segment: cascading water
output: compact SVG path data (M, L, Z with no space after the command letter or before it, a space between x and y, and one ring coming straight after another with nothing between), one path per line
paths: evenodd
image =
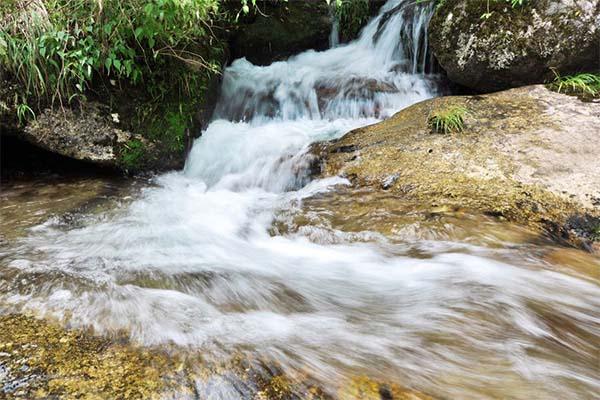
M441 241L398 243L384 239L353 241L337 230L338 240L312 241L300 234L272 235L271 230L276 213L293 208L309 197L348 183L341 178L308 182L306 151L312 142L338 137L353 128L376 122L411 104L436 95L435 79L429 76L425 31L432 7L414 4L414 0L390 0L355 42L322 52L310 51L263 68L240 59L225 71L222 93L213 122L194 145L183 172L162 175L130 205L112 213L82 216L75 227L53 219L32 229L28 237L0 255L0 307L6 310L32 310L69 319L74 326L90 326L107 333L124 330L142 344L176 343L223 357L241 350L275 358L288 370L307 369L326 386L356 374L396 380L444 398L478 399L487 398L593 398L600 388L600 379L594 373L594 343L599 343L600 289L596 283L545 269L540 259L474 246ZM223 398L244 397L231 389ZM556 322L569 320L570 330Z

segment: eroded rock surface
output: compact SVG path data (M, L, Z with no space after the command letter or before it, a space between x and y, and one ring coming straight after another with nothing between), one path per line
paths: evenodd
M102 115L93 105L89 105L84 112L77 113L70 109L47 109L33 121L28 124L21 134L28 141L49 151L78 160L86 161L105 166L119 167L119 149L125 146L134 139L138 139L132 134L116 127L109 117Z
M599 240L600 218L600 158L600 104L581 102L576 98L552 92L543 86L530 86L483 96L443 97L419 103L400 112L390 119L381 123L352 131L338 141L321 146L323 176L342 175L348 177L354 184L392 193L399 198L434 207L450 207L475 210L549 232L554 238L566 239L584 246ZM463 133L448 135L433 133L427 122L431 111L457 105L469 109Z
M446 0L438 7L430 25L430 41L434 54L452 81L481 92L485 92L536 83L542 83L553 77L552 67L563 75L600 68L600 0L530 0L522 7L513 8L505 2L490 2L489 11L487 1L471 0Z

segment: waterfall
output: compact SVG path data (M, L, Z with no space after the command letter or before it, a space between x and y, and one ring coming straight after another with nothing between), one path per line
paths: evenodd
M332 21L332 25L330 34L329 39L329 48L333 48L337 47L340 43L339 20L336 14L336 8L334 4L330 4L330 17Z
M358 40L322 52L308 51L281 62L276 62L268 66L256 66L244 59L237 59L224 73L221 94L214 116L214 121L194 146L188 158L185 169L187 175L199 178L210 185L217 185L235 189L256 187L277 192L300 187L307 182L303 175L308 167L302 151L312 142L336 137L352 128L371 123L390 116L402 108L436 95L436 81L426 74L422 55L427 53L425 37L427 23L432 14L432 6L416 4L411 0L390 0L362 31Z
M237 60L225 71L221 98L216 110L215 118L239 121L248 121L258 118L289 120L304 118L316 119L357 118L384 118L406 106L435 94L435 86L421 74L427 70L426 57L428 53L426 37L427 26L432 14L432 5L417 4L412 0L392 0L384 5L380 13L363 30L359 38L351 43L321 52L309 51L266 67L255 66L244 59Z

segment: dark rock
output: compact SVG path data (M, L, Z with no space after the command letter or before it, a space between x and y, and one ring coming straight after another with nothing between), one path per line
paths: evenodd
M555 69L562 75L597 70L600 66L600 0L530 0L525 6L513 8L505 2L490 2L490 17L481 18L487 11L487 2L476 0L445 0L438 8L430 24L429 34L431 46L439 63L452 81L480 92L487 92L548 81L555 77L551 69Z
M244 57L253 63L259 65L268 65L274 61L281 60L308 49L323 50L328 48L332 21L329 8L324 0L312 0L310 1L269 2L258 2L262 13L257 13L254 19L237 31L232 40L232 55L234 59Z

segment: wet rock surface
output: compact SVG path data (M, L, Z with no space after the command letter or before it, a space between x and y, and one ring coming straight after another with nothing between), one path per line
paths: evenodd
M161 372L169 363L165 355L155 354L121 345L78 331L65 330L56 325L18 314L0 316L0 398L44 399L49 398L116 398L129 399L150 398L161 391L165 383L162 379Z
M552 92L542 86L531 86L483 96L444 97L422 102L400 112L387 121L350 132L340 140L316 147L323 157L322 174L327 176L340 174L349 178L355 185L385 191L399 199L417 201L421 206L469 209L545 231L557 239L590 248L597 239L594 222L600 213L597 199L600 194L600 148L591 144L596 143L600 134L600 106ZM468 109L464 132L448 135L432 133L427 121L432 111L458 105Z
M55 323L20 314L7 314L0 317L0 398L31 399L95 399L116 398L120 399L201 398L241 398L270 400L323 399L353 399L376 400L382 399L413 400L433 400L430 396L393 383L380 382L365 376L358 376L340 384L336 391L329 393L318 386L309 375L287 376L274 361L266 361L240 354L227 361L221 361L215 364L205 360L195 352L179 352L175 349L156 349L135 347L123 339L94 336L92 332L77 330L68 330Z
M554 78L552 67L562 75L597 70L600 57L600 0L533 0L521 7L512 8L506 2L488 2L473 0L446 0L440 4L430 24L429 38L434 54L452 81L478 91L485 92L536 83L543 83Z

